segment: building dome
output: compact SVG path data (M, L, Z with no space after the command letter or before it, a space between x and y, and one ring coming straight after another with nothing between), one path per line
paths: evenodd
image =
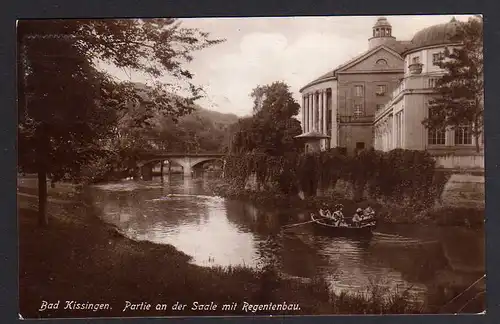
M383 17L379 17L375 23L372 28L372 36L369 40L369 49L372 49L381 45L385 45L391 47L395 43L395 39L392 35L392 27L387 18Z
M386 17L379 17L377 20L377 21L374 26L374 28L381 27L392 27L390 23L388 21Z
M442 24L431 26L421 30L415 34L411 42L410 46L409 51L419 48L436 45L447 44L453 43L452 38L456 35L459 24L454 17L450 22Z

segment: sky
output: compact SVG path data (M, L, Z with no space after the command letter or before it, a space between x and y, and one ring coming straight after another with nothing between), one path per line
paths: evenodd
M239 116L250 115L252 110L252 100L250 96L252 89L259 85L269 84L275 81L282 81L288 84L297 102L301 103L299 89L308 83L368 49L368 40L372 35L372 27L379 16L327 16L323 17L241 18L196 18L180 19L183 27L197 28L210 33L210 37L225 39L224 43L213 46L194 53L194 60L185 65L194 75L193 82L204 87L205 97L196 102L202 107L224 113L233 113ZM449 22L453 17L461 21L466 21L471 15L421 15L419 16L385 16L392 26L392 35L398 40L410 40L416 32L432 25ZM150 77L129 71L125 72L111 66L103 67L119 79L149 83Z

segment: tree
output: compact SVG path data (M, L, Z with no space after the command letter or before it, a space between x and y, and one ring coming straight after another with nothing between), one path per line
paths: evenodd
M298 114L300 106L295 100L289 90L289 86L282 82L275 82L269 85L258 86L252 91L251 95L254 100L254 110L255 114L252 117L241 119L238 124L238 128L233 138L232 149L233 152L245 152L256 151L279 157L287 152L296 151L298 147L294 137L302 133L300 123L294 116Z
M192 52L221 42L223 40L210 40L208 34L195 29L182 28L176 19L112 19L106 20L26 20L18 22L18 122L19 150L18 166L22 172L37 172L39 181L39 220L41 225L46 225L48 220L45 210L47 194L46 183L47 176L54 182L63 178L78 179L83 165L99 155L105 154L102 145L108 137L115 135L117 121L122 111L127 109L129 103L137 100L144 103L146 111L133 121L138 125L148 122L151 111L160 110L175 118L191 111L193 101L200 97L202 89L191 83L192 73L183 67L184 63L193 60ZM101 62L145 73L156 79L166 75L175 79L175 85L184 84L183 88L157 82L147 90L149 99L146 103L131 82L121 83L97 68ZM183 92L185 96L165 96L168 91Z
M155 147L153 148L173 152L199 153L204 152L222 152L227 145L226 136L228 125L237 120L236 115L222 114L204 109L196 106L194 111L187 115L183 116L176 122L169 116L158 114L151 119L151 127L143 128L141 137L153 139ZM141 144L144 148L148 144Z
M447 127L455 128L465 126L470 127L472 135L476 140L476 151L479 152L479 137L483 130L484 92L483 65L483 25L481 17L474 17L463 23L458 23L457 32L451 38L452 42L460 43L460 46L451 49L445 48L444 58L438 64L446 73L436 82L436 97L430 101L430 108L429 117L422 122L427 128L440 129Z

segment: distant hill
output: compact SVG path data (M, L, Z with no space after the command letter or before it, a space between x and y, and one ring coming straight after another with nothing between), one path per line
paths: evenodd
M164 149L178 152L223 152L227 150L231 136L229 130L231 125L238 121L238 117L234 114L221 113L203 108L198 105L194 105L194 111L179 118L177 124L171 117L163 116L159 116L153 117L153 129L154 137L162 141L162 145ZM140 92L142 97L147 100L147 96L148 86L141 83L134 83L134 87ZM175 94L167 93L166 96L176 96Z
M209 120L215 124L213 125L224 126L233 124L238 121L238 117L234 114L222 113L211 110L205 109L200 106L195 104L195 110L190 114L181 118L191 118L188 116L195 117L199 117L202 119ZM146 84L139 82L133 82L133 86L142 93L143 97L145 98L148 96L143 93L148 90L148 86ZM172 93L166 94L172 96L178 96Z
M237 122L239 117L234 114L222 113L196 106L195 110L189 115L201 118L203 120L212 121L213 125L220 128L224 128L224 126L228 126ZM188 118L189 114L188 116L182 118Z
M170 142L175 146L177 150L207 152L226 152L230 141L230 127L238 121L238 117L233 114L226 114L202 108L197 106L193 112L180 118L177 124L171 125L172 129L175 133L175 138Z

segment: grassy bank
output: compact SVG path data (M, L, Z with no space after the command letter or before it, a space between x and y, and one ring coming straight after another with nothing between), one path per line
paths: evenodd
M462 226L480 229L484 227L484 208L432 206L423 210L415 208L410 204L406 204L402 202L384 202L373 200L354 201L340 194L333 192L323 196L308 197L304 199L300 199L297 195L286 195L277 191L268 190L260 191L252 191L243 189L225 182L222 178L210 184L210 188L215 195L231 199L236 199L249 201L257 205L266 206L284 207L312 212L317 211L324 202L332 206L338 203L344 204L344 213L347 215L353 215L357 207L363 208L370 206L376 210L379 222L393 224L413 224L428 225L451 226Z
M118 233L115 228L104 223L79 203L69 203L59 207L50 202L51 221L48 228L37 228L36 199L20 196L19 224L20 270L20 312L25 318L52 317L155 316L285 314L419 313L420 309L410 305L406 294L385 297L372 295L367 296L344 294L338 296L331 294L324 280L316 279L306 283L280 277L272 267L259 271L243 267L215 268L200 267L189 263L190 257L170 246L130 240ZM253 311L242 308L244 302L251 304L267 304L271 302L279 304L298 304L300 309L288 311ZM111 308L97 311L85 310L64 310L65 302L73 300L79 303L108 303ZM127 301L134 303L148 302L152 305L150 310L122 311ZM217 303L219 307L215 310L190 310L194 301L203 304ZM59 309L39 311L43 301L51 303L60 301ZM221 310L221 304L239 303L233 311ZM171 309L176 302L188 305L184 311ZM156 304L167 304L166 310L155 310Z

